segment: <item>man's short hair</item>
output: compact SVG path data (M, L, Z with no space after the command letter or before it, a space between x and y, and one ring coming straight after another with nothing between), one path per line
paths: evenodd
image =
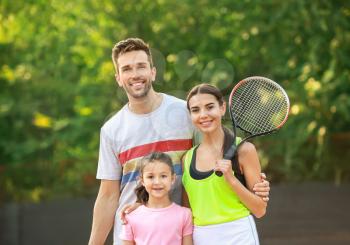
M139 51L139 50L143 51L147 54L149 62L150 62L150 66L153 67L152 55L148 44L143 41L142 39L138 38L127 38L129 39L122 40L117 43L112 50L112 57L113 63L117 73L118 73L118 66L117 61L120 55L121 55L128 52L135 51Z

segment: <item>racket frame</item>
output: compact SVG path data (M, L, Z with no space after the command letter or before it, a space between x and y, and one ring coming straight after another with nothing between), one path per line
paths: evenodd
M278 130L284 125L288 118L290 109L290 102L287 94L283 88L278 84L272 80L264 77L258 76L251 76L253 77L248 77L242 80L235 85L230 94L229 101L229 112L231 120L234 137L233 144L233 146L229 148L229 149L226 153L225 151L223 158L227 160L230 160L234 158L237 153L239 147L246 141L250 139L258 136L267 135L272 133ZM243 84L247 82L252 79L259 79L266 80L271 83L275 85L283 94L286 99L287 105L287 112L285 117L282 121L277 127L272 130L270 130L265 132L252 134L252 133L248 131L236 124L236 121L232 112L232 98L235 93L239 87ZM246 137L236 146L237 129L236 131L237 126L240 130L242 130ZM222 172L220 171L215 171L216 175L218 176L222 176Z

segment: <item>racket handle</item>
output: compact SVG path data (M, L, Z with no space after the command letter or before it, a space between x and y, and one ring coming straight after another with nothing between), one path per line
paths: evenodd
M233 157L235 153L235 149L232 147L231 146L225 154L224 154L223 158L227 160L231 160Z
M232 147L224 154L223 158L227 160L231 160L233 157L235 153L235 151L233 147ZM215 174L220 177L224 175L223 174L221 171L215 171Z
M223 173L220 171L215 171L215 174L219 177L223 176Z

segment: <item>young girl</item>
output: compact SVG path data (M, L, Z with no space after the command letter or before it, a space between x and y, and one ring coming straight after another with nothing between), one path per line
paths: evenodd
M169 192L176 176L174 172L171 158L167 154L159 152L155 152L141 159L140 174L140 184L135 190L137 197L137 202L142 203L136 210L126 216L127 224L123 225L120 237L124 245L134 244L161 245L192 245L192 234L193 228L191 211L187 208L182 207L172 202L169 197Z
M189 93L187 99L187 105L193 124L200 130L203 135L202 143L194 147L187 152L183 160L184 169L183 182L194 217L194 224L193 241L195 245L208 244L218 244L223 245L240 244L244 245L259 244L255 223L250 213L254 214L258 218L264 216L266 209L266 203L258 196L251 192L255 183L261 182L260 174L261 170L257 153L253 144L246 142L238 148L238 163L232 165L232 161L223 159L223 152L232 146L233 140L232 132L222 126L222 118L225 114L226 106L221 92L215 87L208 84L201 84L193 88ZM217 176L213 171L220 171L224 173L222 177Z

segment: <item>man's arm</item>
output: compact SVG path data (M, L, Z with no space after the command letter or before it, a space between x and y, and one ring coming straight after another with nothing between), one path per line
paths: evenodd
M94 208L92 228L90 236L89 245L103 245L113 225L115 216L119 201L120 191L120 180L101 180L99 191L97 197Z
M135 245L135 242L133 241L129 241L123 240L122 243L122 245Z
M270 185L269 181L266 180L266 175L263 173L261 173L261 182L256 183L253 188L254 193L259 196L266 202L268 202L269 201Z

